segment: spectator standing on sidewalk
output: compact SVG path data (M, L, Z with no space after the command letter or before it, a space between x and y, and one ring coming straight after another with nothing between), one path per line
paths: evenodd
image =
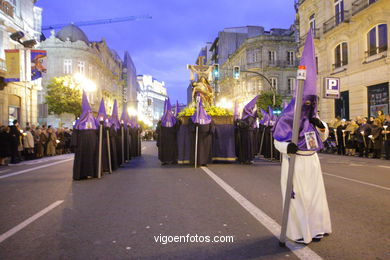
M11 137L9 133L10 131L10 127L8 126L0 126L0 165L7 165L6 160L6 158L10 156L10 145Z
M40 158L44 156L45 152L45 149L46 137L41 128L38 128L36 131L36 158Z
M26 127L26 131L23 134L23 139L24 155L26 160L30 160L34 158L34 138L31 132L31 128L30 127Z
M369 141L370 145L369 145L373 152L373 158L381 159L382 138L382 134L381 133L382 131L381 122L379 119L375 119L371 127L371 133L370 137L371 140Z
M47 147L46 154L48 156L52 156L56 155L56 147L57 143L56 142L57 140L56 135L53 130L54 129L50 127L47 131L48 134L46 143Z
M387 126L386 130L382 131L382 134L386 135L385 138L384 149L385 147L385 158L388 160L390 160L390 115L386 115L386 121L384 122L384 126Z
M15 120L14 119L13 124L10 128L10 144L9 142L10 148L11 162L12 164L19 163L20 161L19 153L18 148L19 147L21 134L19 130L19 124L17 120Z

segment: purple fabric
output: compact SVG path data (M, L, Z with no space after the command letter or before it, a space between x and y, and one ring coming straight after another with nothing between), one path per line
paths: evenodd
M261 125L269 126L269 119L270 121L269 115L265 110L261 108L261 112L263 116L261 121L260 122Z
M316 116L317 106L317 89L316 91L317 78L312 31L310 30L307 37L304 48L300 65L306 66L307 72L307 78L304 83L301 117L300 120L300 129L297 147L298 145L299 150L306 151L317 151L323 148L323 143L316 129L309 121L309 119ZM292 130L294 114L294 111L296 96L295 96L284 110L278 119L273 129L273 135L276 140L282 142L291 142L292 136ZM305 133L309 132L314 132L318 146L319 147L309 149L306 144Z
M131 124L130 119L128 115L127 108L127 104L125 103L124 102L122 112L120 120L120 123L124 122L123 123L126 130L129 124L130 126Z
M164 127L173 127L176 123L176 119L174 115L173 114L169 98L165 101L166 106L165 104L164 114L161 119L161 125Z
M177 117L180 112L180 109L178 100L177 99L176 105L175 116Z
M116 130L120 129L120 123L118 119L118 111L117 102L115 99L114 102L112 114L109 120L110 125L111 125L112 127L113 125Z
M254 120L252 127L253 128L258 128L258 121L256 120ZM256 109L254 112L254 116L257 120L258 116L258 113Z
M80 130L85 130L95 129L99 128L94 117L93 112L90 106L85 92L83 90L82 101L82 113L79 119L75 125L74 128Z
M254 113L253 109L255 108L257 100L259 96L258 94L257 96L250 101L244 108L242 114L242 119L245 119L250 116L253 117L255 116Z
M202 125L208 124L211 123L212 118L206 112L204 108L202 103L202 99L200 97L199 107L196 109L194 114L192 115L191 119L193 123L198 123ZM197 117L197 110L199 110L199 114L197 119ZM199 97L199 92L198 95Z
M288 102L286 100L283 105L283 109L281 110L283 110L288 106Z
M108 115L107 117L104 101L104 100L102 97L100 104L97 117L96 118L97 123L99 126L100 119L103 119L104 124L102 125L107 126L109 125L108 122Z

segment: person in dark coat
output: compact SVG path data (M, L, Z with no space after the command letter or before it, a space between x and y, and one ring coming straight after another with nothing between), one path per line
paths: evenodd
M390 115L386 115L386 120L383 125L383 129L384 129L382 132L384 140L385 140L384 143L385 155L385 159L390 160Z
M157 140L158 150L159 159L162 165L171 164L176 164L178 159L177 134L180 125L178 120L173 115L169 98L165 102L164 109L164 113L160 121L159 121L157 129L158 133L158 142Z
M368 123L367 125L367 118L362 118L364 119L361 119L360 125L358 128L355 133L356 143L357 141L357 146L359 150L359 157L364 157L362 156L368 157L369 147L369 141L370 141L368 137L371 133L371 127Z
M77 122L74 127L74 131L72 135L72 144L75 148L75 152L73 170L73 180L80 180L85 179L89 177L97 177L97 171L98 143L98 127L91 108L88 102L87 97L85 92L83 92L82 103L82 114Z
M345 131L347 127L345 120L341 120L341 124L336 128L336 131L338 143L338 154L341 155L345 155L346 151L346 141Z
M369 146L373 152L373 158L381 159L381 155L382 141L383 143L382 137L382 133L381 133L383 129L381 126L382 125L380 120L378 119L374 119L374 122L372 123L371 130L371 135L369 136L370 140L369 142Z
M244 107L241 120L238 121L238 126L240 139L239 148L238 160L240 163L251 164L255 154L254 149L254 129L253 127L256 121L256 116L257 112L253 111L256 105L257 100L259 96L257 96L253 99Z
M212 138L215 130L215 126L213 121L211 117L206 112L203 107L202 100L198 94L198 98L200 99L198 108L188 122L188 126L190 134L190 163L195 165L195 153L196 133L196 129L198 126L198 138L197 161L197 165L205 166L212 161Z
M10 127L8 126L2 126L0 129L0 165L7 165L5 161L5 159L11 155L10 150L10 144L11 140L10 131Z
M107 117L104 101L102 97L100 104L96 120L98 126L99 126L101 122L103 124L102 135L102 171L105 172L110 172L109 162L108 149L111 149L108 146L107 131L109 128L108 115ZM109 156L112 156L111 152ZM111 168L112 170L112 165Z
M10 144L9 142L11 159L11 164L15 164L20 162L20 158L18 148L20 144L21 132L20 134L19 124L17 120L15 120L14 119L13 124L10 128Z

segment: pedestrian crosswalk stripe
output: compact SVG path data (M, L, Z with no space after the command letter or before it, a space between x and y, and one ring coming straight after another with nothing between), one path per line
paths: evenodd
M206 167L200 167L204 171L223 189L245 209L254 217L275 236L279 239L281 228L279 224L273 219L267 215L261 210L248 200L230 186L215 174L211 170ZM289 241L287 241L286 246L299 258L303 260L318 260L322 258L309 248Z

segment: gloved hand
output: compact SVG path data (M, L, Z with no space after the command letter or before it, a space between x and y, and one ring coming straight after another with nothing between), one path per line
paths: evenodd
M296 154L298 150L298 148L296 144L291 142L291 143L288 144L287 149L287 153L290 154Z
M312 124L317 127L321 129L324 129L325 127L320 119L313 117L314 118L310 118L309 121Z

